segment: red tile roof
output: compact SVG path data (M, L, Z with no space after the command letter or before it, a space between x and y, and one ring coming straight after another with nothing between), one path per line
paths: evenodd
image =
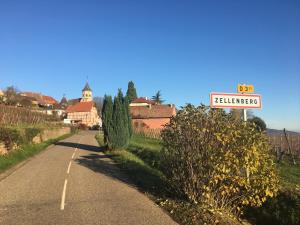
M25 96L33 98L35 98L38 103L43 105L47 104L52 105L57 104L57 102L53 97L49 96L45 96L39 93L31 92L23 92L22 95Z
M53 97L49 96L44 96L43 94L42 99L46 104L53 104L51 105L56 104L57 104L57 102Z
M24 92L20 94L28 97L32 97L36 99L37 100L41 98L41 94L32 92Z
M132 101L131 103L145 103L153 105L156 104L155 101L149 100L143 97L139 97L141 98L138 98Z
M67 110L65 110L69 113L78 112L90 112L92 109L94 105L94 102L90 101L92 102L79 102L74 105L68 106Z
M151 107L143 106L132 106L130 107L131 115L133 119L138 119L157 118L169 118L175 115L176 113L176 108L172 105L152 105Z

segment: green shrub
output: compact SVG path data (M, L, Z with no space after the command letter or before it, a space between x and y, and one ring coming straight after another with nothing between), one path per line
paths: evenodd
M14 145L21 145L22 143L23 138L22 137L20 131L14 128L2 127L0 127L0 141L4 142L5 145L8 150L12 150L14 147Z
M266 203L264 203L262 207L256 208L249 208L246 212L246 217L250 218L251 222L258 225L275 225L273 224L282 225L296 225L300 224L300 195L299 191L297 191L290 189L284 189L286 190L281 190L276 198L269 199Z
M216 109L210 109L204 106L195 107L191 105L188 105L180 110L162 132L163 147L162 154L162 168L166 176L175 190L180 194L184 195L194 203L201 203L215 210L225 210L234 213L241 213L243 208L248 205L255 206L261 206L268 198L276 195L278 188L278 182L277 173L270 152L268 142L265 136L257 130L254 124L241 122L234 119L222 110Z
M41 129L39 128L28 127L26 128L20 128L4 127L0 127L0 141L4 142L5 145L8 150L12 150L15 147L17 147L24 144L28 144L32 143L34 137L38 135L41 131Z
M71 133L73 134L78 132L79 130L79 128L75 126L71 126Z
M23 139L23 143L26 144L32 143L34 137L36 137L41 131L41 129L37 128L25 128L24 136Z

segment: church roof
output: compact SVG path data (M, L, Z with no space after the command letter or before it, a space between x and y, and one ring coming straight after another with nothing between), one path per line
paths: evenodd
M82 91L92 91L87 81L85 85L85 86Z
M79 102L74 105L69 106L66 111L69 113L80 112L90 112L94 106L94 102L90 101L92 102Z
M60 102L60 104L68 104L68 101L64 95Z

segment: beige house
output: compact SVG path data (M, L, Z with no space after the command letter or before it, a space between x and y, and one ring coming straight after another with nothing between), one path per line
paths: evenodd
M82 92L82 96L81 100L73 105L69 106L66 111L67 113L67 119L71 121L71 123L76 124L84 124L88 126L88 127L92 127L100 124L100 118L96 109L95 104L92 99L92 91L87 82Z

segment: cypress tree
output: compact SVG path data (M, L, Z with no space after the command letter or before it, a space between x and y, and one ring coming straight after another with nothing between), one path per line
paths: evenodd
M136 89L134 85L133 81L130 81L128 84L128 89L126 95L128 99L129 103L130 103L137 98L137 94Z
M113 127L113 135L112 148L122 148L127 146L128 144L129 137L128 128L128 124L126 121L127 116L126 115L126 111L124 105L123 93L122 93L121 89L119 89L117 97L116 96L114 100L113 115L112 121Z
M109 145L111 142L111 138L112 122L113 110L113 106L112 97L110 96L105 95L104 100L102 111L103 132L104 134L104 142Z
M132 120L130 112L129 101L127 95L124 99L124 106L126 114L127 124L128 129L129 139L131 138L133 133Z

